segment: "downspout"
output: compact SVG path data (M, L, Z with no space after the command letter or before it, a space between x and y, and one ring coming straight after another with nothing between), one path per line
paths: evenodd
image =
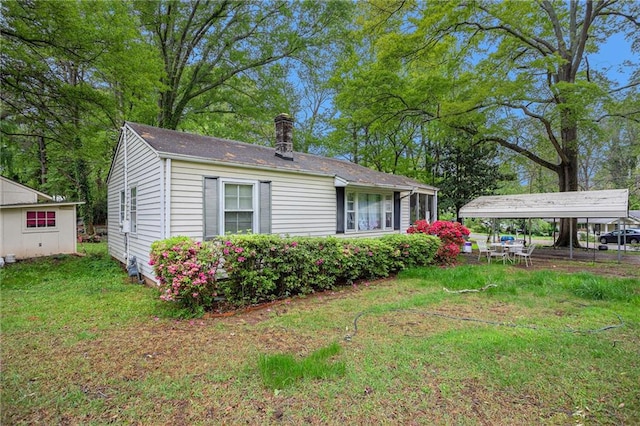
M570 259L573 259L573 234L572 219L571 217L569 222L570 234Z
M159 239L166 239L165 232L165 175L164 175L166 159L162 160L161 158L160 165L160 205L159 234Z
M165 195L164 199L165 221L165 231L164 229L165 238L169 238L171 235L171 190L172 168L172 161L169 157L165 161Z
M128 219L130 200L130 191L128 187L128 174L127 131L126 126L122 126L123 138L123 145L124 151L123 153L124 159L124 217L122 226L123 226L125 249L124 258L126 266L127 265L130 257L129 238L129 226L126 225L129 219Z

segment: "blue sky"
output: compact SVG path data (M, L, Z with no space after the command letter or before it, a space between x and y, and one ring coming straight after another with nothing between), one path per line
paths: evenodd
M624 61L638 62L638 56L631 51L631 43L625 38L623 33L616 33L611 35L607 42L602 45L598 53L588 55L591 68L601 70L608 68L607 73L612 80L617 81L622 85L628 84L630 80L631 76L632 67L624 65Z

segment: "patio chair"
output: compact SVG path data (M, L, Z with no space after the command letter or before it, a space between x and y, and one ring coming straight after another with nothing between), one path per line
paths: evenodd
M489 263L489 256L492 251L487 246L485 241L483 240L477 240L476 242L478 247L479 253L478 260L479 262L484 253L487 257Z
M525 265L528 267L532 265L532 262L531 255L534 250L536 246L535 244L531 244L526 250L519 252L514 253L514 254L518 259L518 263L520 263L523 258L525 261Z
M503 248L500 250L489 250L488 258L488 262L491 263L491 259L495 258L502 259L503 264L505 264L508 258L508 251Z

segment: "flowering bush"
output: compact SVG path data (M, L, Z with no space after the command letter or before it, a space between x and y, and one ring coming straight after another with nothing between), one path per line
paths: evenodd
M240 305L251 303L257 303L298 294L307 294L317 290L324 290L334 286L338 278L336 252L337 240L332 238L284 238L274 235L263 235L247 234L226 236L220 240L225 261L224 268L228 276L221 288L225 296L230 302Z
M417 220L414 225L407 230L407 233L412 234L421 233L434 235L440 238L441 243L435 256L435 260L441 264L446 265L454 264L466 237L470 234L469 230L461 224L457 222L441 221L437 221L430 225L426 220Z
M220 250L213 244L194 241L187 237L175 237L168 239L154 242L151 247L150 261L159 284L162 300L176 302L195 314L202 313L206 307L211 306L218 292L216 275L220 257Z
M427 265L431 263L439 245L438 238L423 234L414 235L400 234L389 235L381 238L281 237L274 235L245 234L221 237L215 241L203 243L196 242L184 237L177 237L152 243L151 262L160 285L163 300L179 302L196 315L211 307L215 296L223 295L230 304L240 306L329 289L340 284L350 284L358 280L385 277L406 267ZM225 279L216 279L218 271Z

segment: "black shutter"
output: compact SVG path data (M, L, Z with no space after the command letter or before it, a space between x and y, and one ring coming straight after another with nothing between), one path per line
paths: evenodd
M271 234L271 228L271 182L269 181L261 181L259 185L259 229L258 233L265 234Z
M219 235L219 228L218 224L219 210L218 187L218 178L205 177L204 180L203 203L204 209L204 239L206 240L214 238Z
M336 215L337 213L336 226L336 233L340 234L345 232L345 187L336 187L336 200L337 210Z
M401 211L400 213L401 207L401 203L400 192L394 192L393 203L394 203L393 208L394 226L394 230L400 230L401 217Z

